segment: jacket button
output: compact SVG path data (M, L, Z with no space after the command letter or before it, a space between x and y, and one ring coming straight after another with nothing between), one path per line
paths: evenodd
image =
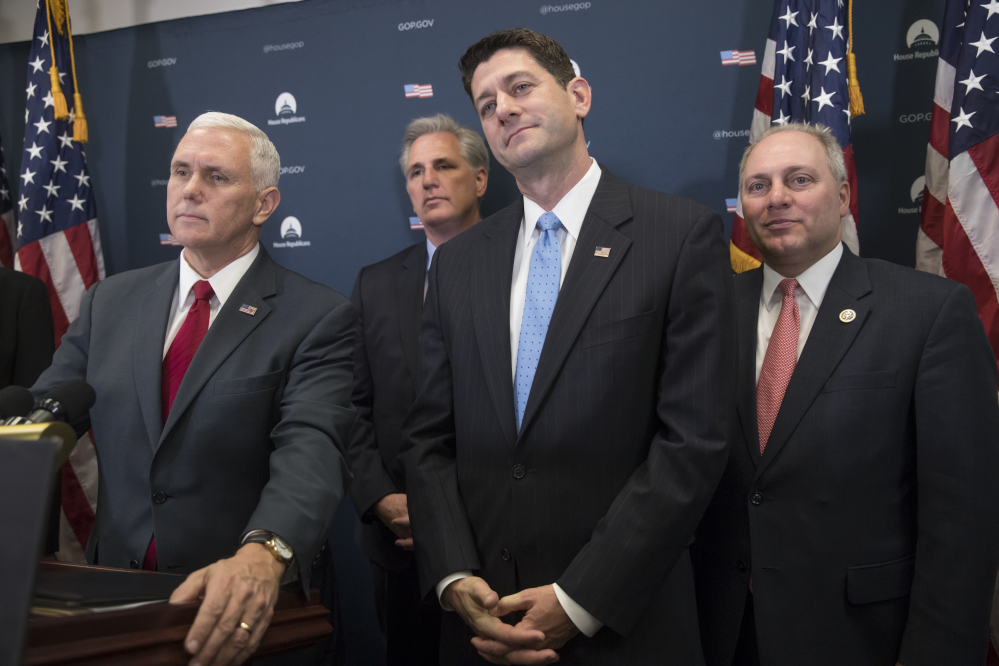
M506 548L502 548L501 551L501 556L504 561L509 562L511 559L511 555L508 549Z
M740 560L738 561L737 562L737 570L741 573L742 573L746 572L747 568L746 564L741 560Z
M130 561L130 567L133 569L139 569L140 567L139 562L134 559Z
M759 492L754 492L751 496L751 502L755 505L760 505L763 500L763 495Z
M526 475L526 471L523 465L518 464L514 465L512 473L515 479L522 479Z
M164 503L167 499L167 495L163 492L158 492L153 495L152 499L154 503L159 504Z

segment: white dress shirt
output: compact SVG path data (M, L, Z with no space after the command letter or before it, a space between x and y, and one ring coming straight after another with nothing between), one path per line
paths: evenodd
M203 279L188 263L185 256L186 249L181 254L178 287L174 294L171 305L170 316L163 351L164 357L186 318L195 299L193 291L194 284ZM214 321L218 312L259 253L259 242L249 252L235 260L208 279L214 293L210 300L210 311L209 328Z
M834 249L797 277L798 285L795 290L794 296L799 308L799 319L800 325L796 359L800 356L832 277L843 254L842 244L838 243ZM779 283L785 278L764 263L763 268L763 285L760 298L758 319L755 375L758 382L761 369L771 337L782 307L783 294L778 288Z
M536 222L546 211L536 203L524 196L524 217L521 221L514 259L510 303L511 371L515 381L520 334L532 253L541 236ZM565 278L583 221L600 179L601 171L596 161L592 159L591 166L581 180L551 210L562 223L557 233L560 245L561 267L560 288ZM604 625L570 598L558 585L554 584L554 591L563 609L574 624L583 634L591 637ZM449 584L458 579L471 576L473 572L465 570L454 573L441 580L436 587L438 598ZM441 601L446 611L452 609Z
M425 300L429 284L429 271L433 256L437 248L427 237L426 242L427 256L425 280L424 291L424 300Z

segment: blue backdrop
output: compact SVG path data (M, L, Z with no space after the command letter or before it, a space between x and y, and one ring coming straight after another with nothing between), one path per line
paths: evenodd
M91 134L87 152L109 275L177 257L179 248L161 244L160 235L168 233L164 212L169 160L188 123L205 110L230 111L267 131L282 155L281 205L262 231L265 248L279 262L348 295L358 270L419 240L423 233L410 230L411 208L397 161L401 135L410 119L443 111L478 129L478 122L455 65L469 44L497 29L524 26L551 35L563 45L593 89L593 108L585 126L591 154L626 181L690 197L722 212L730 228L725 200L736 197L738 160L747 141L761 65L722 65L721 51L753 51L760 64L773 5L770 0L719 0L709 3L650 0L589 0L571 3L512 0L496 3L438 0L306 0L299 3L179 20L75 38L80 87ZM859 231L862 254L912 266L935 76L938 35L944 0L885 0L857 4L855 49L867 113L852 122L859 185ZM333 527L331 539L338 568L349 664L381 664L366 563L353 545L354 514L346 501ZM28 41L0 46L0 134L4 141L10 185L16 193L22 163ZM494 162L482 211L486 216L510 202L517 193L512 177ZM282 222L292 216L300 222L301 238L281 238ZM405 97L406 84L432 85L433 97ZM176 116L177 128L155 128L154 116Z

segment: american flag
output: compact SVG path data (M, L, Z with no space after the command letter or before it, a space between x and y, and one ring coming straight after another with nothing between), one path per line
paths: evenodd
M173 128L177 127L177 123L176 116L163 116L159 115L154 117L154 127L159 128Z
M820 123L829 127L843 149L850 187L850 213L842 219L843 240L854 253L860 253L857 229L857 182L851 142L850 115L846 69L846 3L839 0L776 0L763 59L762 70L750 133L750 144L755 143L760 135L773 124L792 122ZM733 269L740 271L759 266L762 259L748 236L743 218L740 192L730 247Z
M159 234L160 244L166 246L181 246L180 242L171 234Z
M66 36L57 32L49 35L45 0L38 5L29 58L24 150L19 177L18 222L15 234L15 268L41 278L49 288L57 346L71 321L78 315L80 302L87 289L105 276L97 219L97 211L82 145L73 140L73 109L68 120L55 120L49 72L54 47L62 89L67 100L73 100L73 78L71 73L69 45ZM90 437L83 436L62 471L62 500L63 516L59 558L82 560L82 552L93 524L96 501L96 457Z
M731 50L729 51L721 51L721 65L757 65L755 51L745 51Z
M916 251L916 268L942 275L968 285L975 295L979 313L994 351L999 359L999 238L999 185L999 97L999 1L976 0L969 4L962 0L948 0L945 11L926 165L926 179Z
M433 97L432 84L404 84L405 97L409 98L413 97L426 98Z
M410 216L409 218L410 226L411 230L423 230L424 227L418 216Z
M738 198L726 198L726 211L732 213L736 212L738 204Z
M10 189L5 164L2 142L0 142L0 266L8 268L13 267L13 247L11 241L15 234L14 219L13 196Z

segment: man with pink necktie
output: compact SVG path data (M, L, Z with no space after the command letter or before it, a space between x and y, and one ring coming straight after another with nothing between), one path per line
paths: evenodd
M737 421L726 472L698 531L693 555L702 641L708 666L842 666L983 665L987 649L990 604L999 556L999 416L996 363L969 289L953 282L882 261L858 258L841 244L841 222L850 198L841 149L825 127L790 124L771 128L745 152L740 168L740 187L747 228L764 259L763 267L735 277L739 338Z

